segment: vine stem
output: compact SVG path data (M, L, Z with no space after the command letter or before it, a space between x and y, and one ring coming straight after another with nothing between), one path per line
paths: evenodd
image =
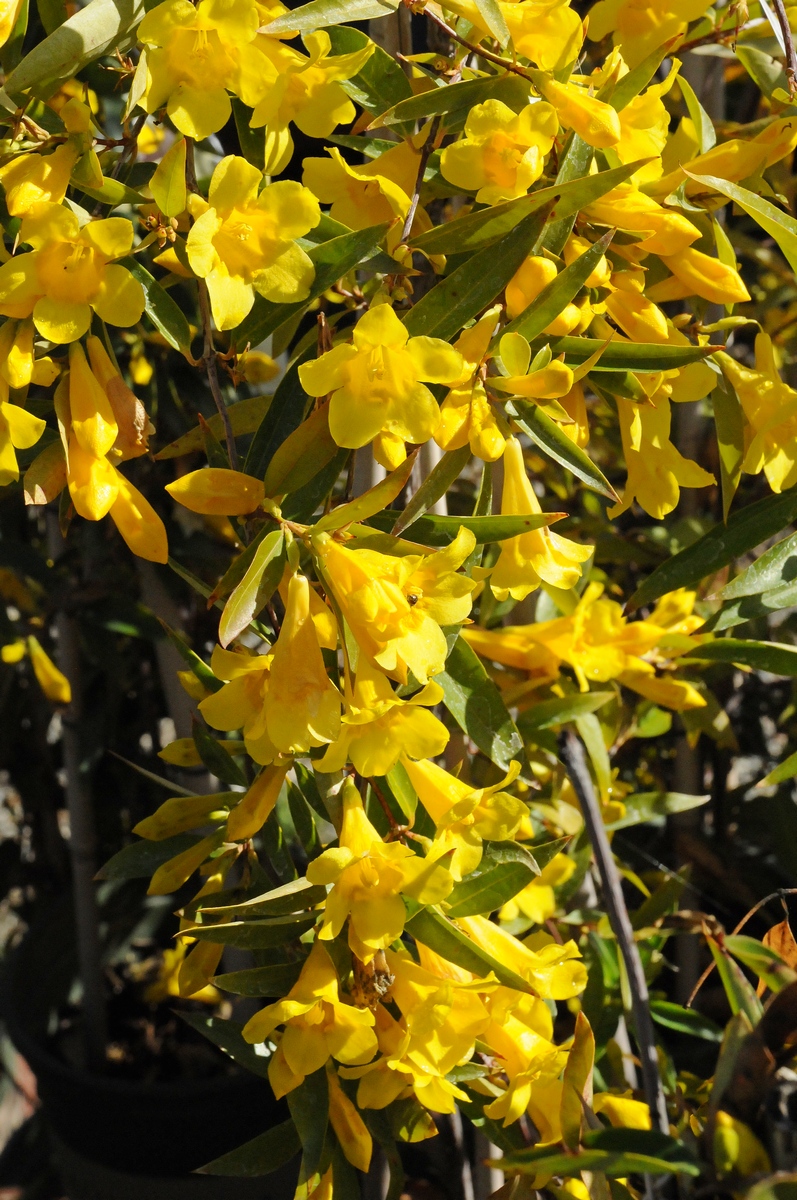
M519 75L532 84L534 79L529 73L512 61L501 57L462 37L455 31L441 18L426 8L424 12L427 18L449 37L474 54L496 65L509 72Z
M420 194L428 161L436 142L441 123L441 116L436 116L433 120L427 137L421 151L416 179L410 205L405 220L401 238L403 244L409 239L419 204Z
M783 0L772 0L784 44L786 61L786 73L790 97L794 98L797 93L797 56L788 17Z
M198 278L197 281L200 316L203 336L203 355L202 362L205 368L212 396L223 426L230 465L233 471L239 470L239 459L233 431L228 409L223 397L219 381L217 357L213 339L211 312L208 289L204 279ZM198 193L194 156L194 143L192 138L186 136L186 185L189 191Z
M635 1034L640 1056L644 1092L649 1106L652 1126L669 1135L669 1122L659 1070L647 985L641 960L623 895L620 876L611 849L580 738L570 729L563 729L559 739L560 757L578 799L601 879L603 894L611 927L621 952L628 977Z

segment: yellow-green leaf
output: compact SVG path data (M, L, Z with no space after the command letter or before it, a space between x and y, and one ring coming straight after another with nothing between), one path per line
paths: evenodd
M149 184L153 197L161 213L168 217L176 217L185 211L187 198L186 177L186 143L184 137L179 137L173 144L158 164Z

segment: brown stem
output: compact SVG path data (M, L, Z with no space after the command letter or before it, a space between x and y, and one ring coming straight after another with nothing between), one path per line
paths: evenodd
M611 927L620 949L628 977L635 1034L640 1056L644 1091L649 1106L652 1126L669 1135L669 1122L664 1094L661 1082L646 980L633 929L623 895L620 876L614 859L585 757L583 743L571 729L563 729L559 739L560 757L578 799L601 879L603 895Z
M786 60L786 73L790 97L794 98L797 93L797 56L788 17L783 0L772 0L785 48Z
M441 117L437 115L432 122L429 133L422 147L416 179L410 205L405 220L401 238L402 243L407 241L410 236L417 211L426 168L440 129Z
M496 65L509 72L519 75L528 81L533 82L531 75L512 61L501 57L465 39L455 32L443 19L426 9L425 14L435 25L449 37L476 55Z

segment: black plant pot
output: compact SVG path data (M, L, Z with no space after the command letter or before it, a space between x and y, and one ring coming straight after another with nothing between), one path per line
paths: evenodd
M2 1015L10 1039L36 1076L38 1093L71 1200L122 1200L127 1193L123 1179L130 1177L131 1195L156 1200L161 1194L175 1200L291 1200L298 1172L294 1163L260 1180L191 1175L196 1169L288 1118L286 1105L276 1100L266 1080L243 1072L194 1081L142 1082L106 1078L77 1069L55 1056L45 1045L46 1011L40 1000L43 984L41 947L35 930L28 935L6 964L2 990ZM161 1192L159 1182L169 1185Z

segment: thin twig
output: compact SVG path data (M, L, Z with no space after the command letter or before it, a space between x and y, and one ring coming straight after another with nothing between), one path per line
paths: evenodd
M205 368L212 396L223 426L231 470L239 470L238 454L228 409L223 397L219 381L217 357L213 339L209 294L205 280L198 278L197 283L200 315L203 337L203 355L202 362ZM189 191L198 193L195 166L193 138L186 137L186 185Z
M496 65L509 72L519 75L531 83L533 80L530 74L511 60L503 58L467 40L454 31L443 19L438 17L427 8L424 15L449 37L467 49L472 53Z
M410 236L417 211L427 165L440 129L441 116L437 115L433 120L427 137L421 151L417 174L410 205L405 220L401 238L402 243L406 242Z
M797 894L797 888L783 888L765 897L752 907L732 931L731 936L737 935L744 927L750 919L769 903L778 898L782 900L784 896ZM690 1008L695 999L697 994L712 972L716 964L712 961L700 977L686 1003L685 1007Z
M790 97L794 98L797 93L797 55L788 17L783 0L772 0L780 29L785 49L786 63L785 67Z
M641 960L623 895L620 876L614 859L585 757L582 742L571 729L564 729L559 738L560 757L579 801L601 879L603 894L611 927L621 952L629 981L635 1035L640 1055L644 1091L648 1102L653 1127L669 1135L669 1124L665 1098L660 1077L647 985Z

